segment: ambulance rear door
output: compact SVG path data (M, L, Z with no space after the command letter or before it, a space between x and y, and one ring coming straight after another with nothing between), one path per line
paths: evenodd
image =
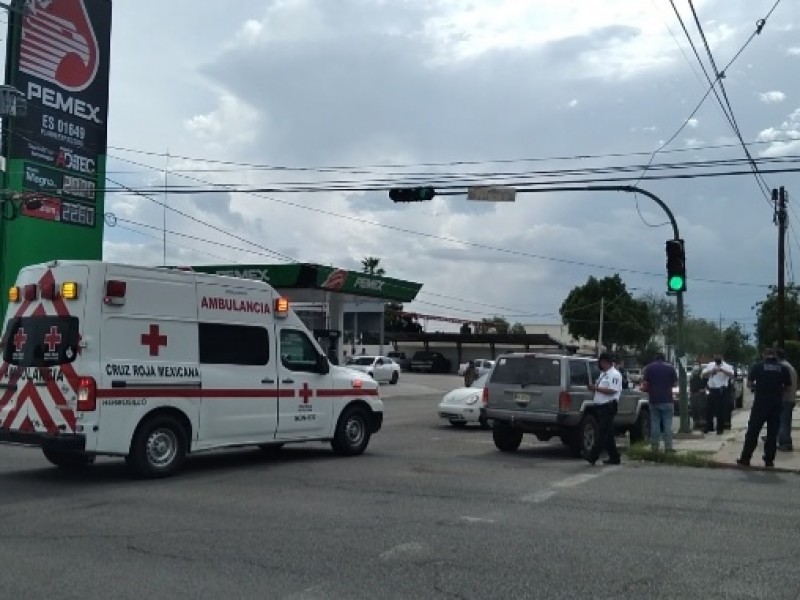
M30 267L22 270L15 285L18 300L9 302L3 340L3 361L0 372L0 428L30 434L53 435L74 434L83 431L77 417L77 397L81 376L86 374L80 365L90 361L85 352L87 343L85 312L85 299L90 267L85 264L69 264L52 268L42 266Z

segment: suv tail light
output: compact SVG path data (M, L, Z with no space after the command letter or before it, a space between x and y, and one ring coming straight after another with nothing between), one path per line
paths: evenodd
M489 400L489 395L488 388L484 386L482 393L482 403L484 406L488 406Z
M95 411L97 406L96 399L96 383L94 378L88 377L82 377L79 381L78 393L77 410L81 412L91 412Z
M571 406L571 397L569 393L570 392L562 391L559 396L559 412L566 412L570 410Z

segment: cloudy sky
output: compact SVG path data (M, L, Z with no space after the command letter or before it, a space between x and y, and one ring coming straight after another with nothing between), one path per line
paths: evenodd
M167 236L166 263L273 263L291 259L354 268L368 255L380 257L387 274L425 284L413 311L473 319L498 314L523 323L552 323L567 292L590 277L619 273L635 293L665 290L664 241L673 236L661 210L646 197L614 192L519 193L514 204L469 203L464 195L440 196L428 204L392 204L385 188L411 181L430 180L454 190L480 182L519 184L615 179L617 185L635 183L654 150L664 146L639 185L663 198L675 214L688 254L689 290L685 298L692 315L753 325L752 306L776 280L777 229L763 188L787 186L791 203L800 202L800 177L795 173L765 173L763 185L752 175L670 179L662 176L748 171L744 152L713 94L691 115L709 86L668 0L238 0L229 3L188 0L114 0L109 121L109 183L162 191L164 184L220 191L186 195L156 191L152 197L201 221L167 211L166 222ZM724 83L741 135L764 170L798 167L800 134L800 9L794 0L782 0L764 26L725 73ZM161 265L164 210L143 196L110 193L105 209L121 219L105 230L106 259ZM774 0L695 0L694 4L719 70L729 63L774 4ZM791 207L788 240L790 267L800 266L800 208ZM675 0L707 69L713 75L686 0ZM663 164L724 161L722 165L665 170ZM225 186L277 189L269 193L228 193ZM297 192L299 187L327 190Z

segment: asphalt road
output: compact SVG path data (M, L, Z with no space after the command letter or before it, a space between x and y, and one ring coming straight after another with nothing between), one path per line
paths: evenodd
M515 456L495 451L490 433L476 429L454 430L435 417L436 390L450 388L456 377L412 376L386 391L386 421L363 457L336 458L324 444L288 447L275 458L250 449L198 455L179 476L163 481L131 481L121 461L104 460L83 473L65 473L50 467L35 449L0 446L0 599L279 598L305 599L356 598L799 598L798 541L800 478L787 474L624 464L619 467L593 467L568 457L558 443L526 442Z

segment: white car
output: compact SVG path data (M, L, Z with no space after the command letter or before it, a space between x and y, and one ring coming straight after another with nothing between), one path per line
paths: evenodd
M474 362L476 370L477 376L480 377L490 372L494 366L495 362L494 360L484 359L475 359ZM458 374L463 376L468 366L468 362L460 364Z
M398 382L401 370L400 365L387 356L358 356L349 360L345 365L349 368L367 374L376 381L381 382L387 382L394 385Z
M469 387L454 389L446 394L438 407L438 414L440 418L447 420L453 427L462 427L469 423L477 423L484 429L490 428L490 421L485 418L485 410L481 401L485 385L488 378L488 373L479 378Z

